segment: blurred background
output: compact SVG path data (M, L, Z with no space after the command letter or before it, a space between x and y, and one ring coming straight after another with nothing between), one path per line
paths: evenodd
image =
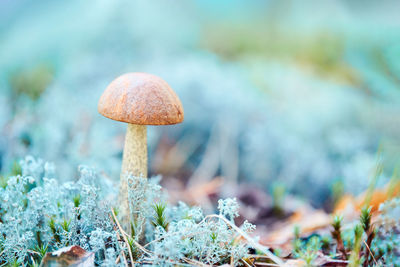
M0 173L8 173L19 159L31 155L56 163L58 176L66 180L75 179L78 164L90 165L116 183L119 177L126 125L103 117L97 113L97 101L107 85L116 77L127 72L148 72L164 78L181 98L185 111L185 121L181 125L149 127L149 168L152 175L160 174L173 199L211 205L214 197L238 196L244 203L250 196L262 202L286 194L306 200L315 207L331 210L333 202L347 192L355 196L367 189L379 157L384 168L379 175L378 186L386 185L399 161L400 139L400 2L396 1L214 1L208 0L178 1L48 1L0 0Z

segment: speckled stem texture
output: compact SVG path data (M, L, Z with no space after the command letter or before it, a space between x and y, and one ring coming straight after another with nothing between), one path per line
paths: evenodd
M123 154L122 169L121 168L119 203L121 203L121 207L122 223L124 226L125 230L130 229L129 221L130 217L129 214L128 193L127 174L142 177L147 177L147 127L143 125L128 124L127 129Z

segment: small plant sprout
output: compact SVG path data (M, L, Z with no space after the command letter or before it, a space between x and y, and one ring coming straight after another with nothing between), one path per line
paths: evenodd
M167 229L169 224L165 216L165 210L167 206L164 204L155 204L153 207L153 208L155 212L154 220L152 222L153 226L155 227L159 226L163 228L163 229L167 231L169 229Z
M336 215L333 220L333 221L332 225L333 229L331 232L332 237L335 241L336 239L337 247L336 246L337 252L338 252L342 254L342 258L345 259L346 259L346 252L343 241L342 236L342 229L341 231L342 226L343 216L337 215Z
M372 211L371 213L372 207L368 207L370 208L364 207L361 212L360 218L361 226L362 226L367 238L365 242L365 248L364 252L365 258L364 266L368 266L370 262L370 255L369 251L371 247L371 245L375 237L376 233L374 226L373 227L371 219L372 217Z
M286 190L285 185L277 182L278 183L273 184L272 188L273 206L273 210L276 215L281 216L283 213L283 204L285 196Z
M359 224L357 224L354 228L354 246L353 246L349 260L349 267L355 267L360 266L363 262L364 259L361 256L360 258L360 254L362 243L363 226Z
M182 105L178 97L168 84L162 79L154 75L145 73L127 73L116 78L106 89L99 100L98 107L99 113L108 118L114 120L128 123L127 131L125 141L121 173L120 197L122 221L123 225L128 229L129 223L129 213L127 175L131 175L139 177L147 177L147 130L146 125L168 125L181 123L184 118L184 113Z
M364 231L367 235L371 230L371 217L372 219L371 207L367 208L366 207L362 209L360 217L360 221Z

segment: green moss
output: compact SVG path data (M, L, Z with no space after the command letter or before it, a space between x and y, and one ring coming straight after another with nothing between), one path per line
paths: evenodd
M276 28L268 24L264 21L258 21L253 24L244 24L239 27L233 24L225 25L213 25L205 28L202 46L218 54L222 57L228 60L241 60L249 58L266 59L272 59L284 62L290 62L311 67L317 75L334 78L336 80L351 84L360 84L359 74L345 61L345 37L333 32L322 32L306 33L284 30Z
M39 64L31 68L19 70L13 73L10 78L9 82L13 92L16 97L19 97L23 95L27 96L31 99L35 101L39 98L46 89L53 79L54 73L53 67L47 64Z

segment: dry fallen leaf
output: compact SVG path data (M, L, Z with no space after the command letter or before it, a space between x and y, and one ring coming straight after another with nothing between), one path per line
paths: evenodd
M400 182L396 182L395 184L389 185L391 184L386 185L383 189L375 189L371 196L368 198L368 190L357 197L354 197L350 195L344 195L338 202L334 210L334 214L338 213L342 214L351 213L355 211L359 213L366 203L367 199L369 199L369 206L371 206L373 212L378 210L379 206L384 202L390 198L400 195Z
M95 256L93 252L88 252L79 246L75 245L68 247L62 248L56 251L45 254L47 255L43 259L40 266L43 267L64 267L68 266L79 267L94 267L94 256Z
M301 235L307 235L315 231L329 226L332 220L330 215L321 210L315 210L308 208L304 208L299 210L292 215L289 219L282 223L281 222L278 229L272 232L267 236L261 240L262 243L273 247L277 245L283 245L294 238L294 225L298 226L301 230Z
M293 259L291 260L287 260L284 265L284 267L301 267L306 266L306 262L304 260L300 259Z
M175 202L177 200L181 200L187 203L194 205L198 205L203 204L201 200L208 199L211 194L217 194L224 183L223 177L216 177L211 180L186 189L168 189L169 194L172 200L171 202Z
M322 266L331 267L335 266L337 267L342 266L346 266L348 265L348 261L344 260L340 260L332 259L327 256L323 255L322 253L318 253L317 258L313 260L312 265L313 266ZM300 267L307 266L306 262L302 259L290 259L285 262L284 267Z
M317 257L313 262L313 266L338 266L336 267L343 266L347 266L349 262L346 260L333 259L325 255L319 251Z

